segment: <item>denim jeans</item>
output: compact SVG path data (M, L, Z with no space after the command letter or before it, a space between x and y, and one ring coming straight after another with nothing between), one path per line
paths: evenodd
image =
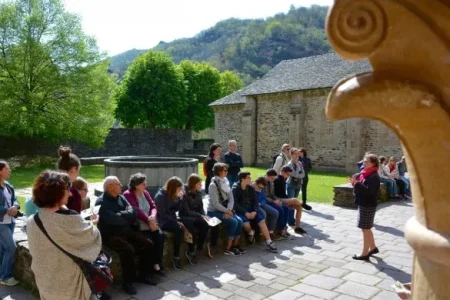
M403 181L405 185L405 194L409 196L411 196L410 182L409 179L405 178L404 176L400 176L400 178L399 179Z
M216 211L208 211L207 214L210 217L215 217L219 219L227 225L227 231L228 239L234 239L240 237L240 236L242 232L242 223L243 225L242 219L235 215L231 217L227 218L224 218L223 213L224 212Z
M289 198L298 198L298 196L300 192L300 188L294 188L291 184L287 184L287 194ZM295 225L295 218L294 216L295 210L290 208L288 210L288 221L289 225Z
M397 195L397 186L395 180L393 179L380 178L381 182L382 183L386 185L388 192L389 196L392 197L396 195Z
M282 230L287 226L287 218L289 209L287 206L283 205L281 207L270 203L269 206L277 210L278 211L277 228L277 229Z
M227 177L228 180L230 185L230 189L232 187L234 183L238 181L238 175L236 174L228 174Z
M275 230L278 221L279 215L279 211L273 207L267 204L264 205L259 208L262 210L266 213L266 219L268 226L267 226L269 231L271 232Z
M0 224L0 280L4 281L12 277L14 262L15 255L16 245L13 238L13 234L15 226L15 222L10 224Z

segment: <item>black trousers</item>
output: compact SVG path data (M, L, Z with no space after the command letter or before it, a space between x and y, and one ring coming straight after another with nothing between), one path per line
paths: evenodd
M158 264L162 269L163 256L163 253L165 237L164 233L159 229L160 230L152 231L148 230L140 232L148 238L152 240L154 247L154 255L153 253L154 260L154 264Z
M306 205L307 197L307 187L309 180L308 176L305 176L303 179L301 190L302 194L302 199L303 203L305 203Z
M181 243L184 236L184 232L183 231L178 223L174 221L171 221L166 223L160 228L164 231L169 232L174 234L173 249L173 256L176 257L180 257L180 253Z
M197 235L197 239L196 243L194 242L196 245L198 250L200 251L202 250L208 233L209 227L208 223L202 218L200 217L180 217L181 221L193 236ZM190 252L194 252L195 248L194 249L194 244L189 244L189 250Z
M122 271L123 283L133 283L136 279L136 273L135 256L139 255L139 273L146 276L152 269L154 256L153 258L154 249L153 248L153 244L151 240L139 232L132 232L128 233L116 233L113 235L103 239L103 244L119 254Z

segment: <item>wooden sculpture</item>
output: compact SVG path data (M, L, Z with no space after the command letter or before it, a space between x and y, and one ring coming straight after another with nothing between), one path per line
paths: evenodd
M338 54L346 59L353 60L368 58L373 67L373 72L358 75L342 80L334 87L329 96L326 108L327 117L332 120L340 120L353 117L361 117L375 119L387 124L401 139L411 177L412 192L416 215L407 222L405 229L406 239L415 251L413 270L413 299L450 299L450 0L336 0L330 9L327 21L327 31L330 42Z

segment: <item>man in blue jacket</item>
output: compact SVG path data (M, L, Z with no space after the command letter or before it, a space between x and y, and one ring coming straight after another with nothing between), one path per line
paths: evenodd
M225 163L228 165L228 171L227 178L230 184L230 187L232 187L234 183L238 181L238 175L244 165L243 166L243 162L242 158L239 153L235 152L237 151L237 144L235 140L232 140L228 141L228 146L229 150L224 156Z

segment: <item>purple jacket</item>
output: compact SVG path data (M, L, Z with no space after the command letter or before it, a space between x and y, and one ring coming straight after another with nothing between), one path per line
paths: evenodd
M137 217L141 220L146 223L148 223L148 219L150 215L156 219L157 215L157 209L155 203L150 195L147 191L144 191L144 196L149 203L150 207L150 211L146 212L140 209L139 206L139 202L135 194L132 190L129 189L123 193L124 198L125 197L132 207L134 207L137 213Z

